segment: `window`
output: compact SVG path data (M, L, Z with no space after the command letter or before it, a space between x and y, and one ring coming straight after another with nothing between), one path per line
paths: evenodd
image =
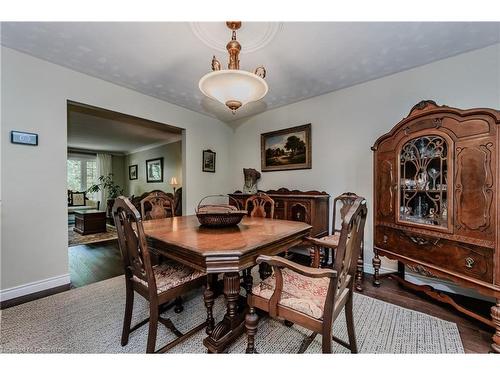
M74 191L85 191L93 184L97 182L97 164L95 155L79 154L68 154L67 167L67 189Z

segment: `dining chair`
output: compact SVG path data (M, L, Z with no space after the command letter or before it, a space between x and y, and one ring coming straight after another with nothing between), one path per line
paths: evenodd
M303 353L318 334L322 334L322 353L332 353L332 340L349 349L353 353L357 353L353 314L353 288L357 257L359 253L367 214L366 202L364 198L358 197L354 201L342 220L339 242L333 268L318 268L303 266L278 256L266 256L262 255L257 258L258 265L265 262L273 266L273 276L252 287L252 293L247 296L249 311L246 317L245 324L247 331L247 353L255 353L255 338L258 321L257 309L267 312L271 318L279 318L299 325L314 332L306 338L299 349L299 353ZM344 306L348 333L348 343L332 335L333 323ZM317 252L320 247L315 245Z
M161 191L154 191L140 201L141 213L143 220L162 219L160 218L175 217L174 208L174 200L165 193Z
M245 203L245 209L248 213L250 217L258 217L274 219L274 212L275 202L270 196L261 192L259 192L254 195L248 197ZM252 279L250 275L252 267L243 271L243 285L248 293L250 293L252 285ZM262 280L270 276L272 272L270 267L266 264L261 264L259 267L259 275Z
M253 217L274 218L274 211L275 203L273 199L268 195L264 193L260 192L256 194L249 197L246 201L245 206L245 210L248 211L250 216ZM266 206L270 208L266 211Z
M360 198L357 194L350 192L346 192L335 198L333 204L332 230L330 235L319 238L314 238L308 237L307 242L320 247L320 252L311 251L311 266L316 267L324 266L328 261L331 254L332 263L333 263L336 250L338 246L340 237L341 229L335 228L336 224L336 216L339 212L341 222L351 207L358 198ZM362 233L361 244L360 250L356 265L355 286L356 290L362 291L363 269L364 237L364 233ZM341 206L337 208L337 203L341 203Z
M161 317L159 313L160 306L164 305L185 293L203 284L207 279L205 273L191 268L172 260L167 260L153 267L144 231L141 217L136 209L126 197L120 196L115 201L112 211L118 235L119 246L124 264L126 292L125 311L121 341L122 346L127 345L130 333L149 322L149 328L146 353L164 352L183 341L207 325L207 322L203 322L183 335L174 325L171 320ZM135 292L145 298L149 303L149 318L138 323L131 328L132 315ZM156 341L158 322L162 323L178 337L156 351Z

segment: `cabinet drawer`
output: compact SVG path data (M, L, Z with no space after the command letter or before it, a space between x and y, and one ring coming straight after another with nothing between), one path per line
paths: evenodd
M448 240L438 237L425 236L402 230L380 226L376 228L375 244L376 246L413 259L416 261L421 261L435 265L448 270L456 272L488 282L492 282L493 278L493 249Z

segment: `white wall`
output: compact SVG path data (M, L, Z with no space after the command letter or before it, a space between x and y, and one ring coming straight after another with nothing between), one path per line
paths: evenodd
M113 181L117 184L124 189L124 193L126 193L126 189L128 178L128 168L125 172L125 155L112 155L112 165Z
M233 189L241 189L243 184L243 167L260 169L260 133L304 124L312 122L312 170L263 172L258 187L265 190L284 186L304 190L314 189L327 191L333 197L345 191L353 191L367 198L370 212L367 224L365 262L370 270L372 254L372 153L370 149L377 137L388 131L408 113L412 106L423 99L433 99L439 104L465 108L480 107L500 108L500 44L460 55L365 83L272 110L233 123L236 128L231 149L231 185ZM383 267L393 267L387 262L383 262Z
M29 283L56 277L59 283L67 282L68 269L66 187L67 99L164 123L185 129L183 147L185 212L191 213L201 197L206 194L226 191L229 178L229 146L233 130L220 121L87 75L82 74L10 49L1 47L1 126L2 217L1 222L1 282L2 298L16 296L16 287ZM10 144L9 133L12 129L39 133L39 147L33 147ZM218 152L217 173L202 173L201 168L201 153L206 147ZM37 283L29 291L36 291Z
M180 188L182 185L182 156L181 141L179 141L126 155L124 167L126 170L126 177L127 194L138 196L146 192L158 189L167 192L173 193L170 181L172 177L176 177ZM158 158L163 156L163 182L148 183L146 176L146 160ZM129 166L134 164L138 165L138 179L134 180L129 180L128 171Z

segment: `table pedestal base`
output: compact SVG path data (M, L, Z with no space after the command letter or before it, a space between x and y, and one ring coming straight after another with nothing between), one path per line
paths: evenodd
M224 289L227 305L227 311L223 319L212 329L207 329L208 337L204 339L203 343L207 348L210 353L219 353L224 352L227 347L237 338L243 333L246 311L246 300L240 296L240 275L236 272L232 272L223 274ZM210 302L205 297L205 303L208 309Z

